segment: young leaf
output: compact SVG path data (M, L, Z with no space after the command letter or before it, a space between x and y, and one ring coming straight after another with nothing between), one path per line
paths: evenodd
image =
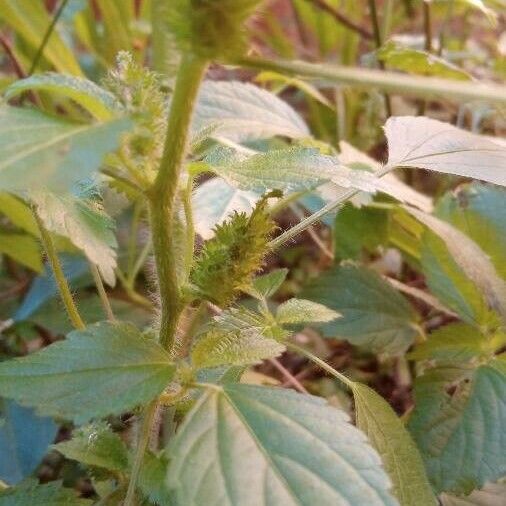
M186 506L197 506L203 504L280 506L326 504L352 504L373 506L397 504L388 491L390 483L382 468L380 459L368 444L363 434L351 425L345 413L329 406L321 399L287 390L239 384L226 384L219 387L215 386L199 399L172 441L169 453L171 461L167 477L169 486L175 490L178 504ZM192 467L192 473L187 472L188 466Z
M506 186L506 147L489 139L460 129L446 123L424 117L390 117L384 126L389 148L389 154L388 165L394 167L404 167L425 169L483 180L499 185Z
M313 279L303 290L299 296L319 303L341 314L342 317L321 326L322 331L326 337L343 338L355 345L362 346L374 352L395 354L404 352L412 343L417 331L415 327L415 313L404 297L373 271L350 264L345 264L325 272L320 277Z
M368 437L372 445L378 452L393 483L393 492L402 506L436 506L437 502L426 475L423 461L416 446L406 428L387 402L374 391L365 385L355 382L352 388L355 404L357 425Z
M253 279L251 287L247 288L247 293L258 299L266 299L272 296L280 287L285 280L289 270L284 268L274 270L266 274L257 277Z
M71 123L58 118L47 116L35 110L1 106L0 111L0 189L6 191L23 195L27 190L38 190L42 187L56 193L68 192L77 183L88 177L99 168L104 156L117 148L120 135L130 127L130 119L122 118L103 123L89 124L81 124Z
M131 324L103 322L89 327L84 330L71 332L65 341L55 343L39 352L23 357L0 363L0 394L12 398L25 405L36 407L40 413L71 419L78 423L112 414L118 414L153 399L168 385L176 369L167 353L154 341L146 338Z
M328 323L333 321L340 317L339 313L321 304L308 300L293 298L280 305L277 310L276 315L276 320L280 325L287 324L318 323Z
M110 120L116 114L122 110L121 105L117 100L113 94L107 91L91 81L83 78L50 72L40 74L36 74L24 79L19 80L10 85L5 91L5 98L9 100L26 91L30 90L50 92L63 97L71 99L80 105L98 120Z
M31 409L25 408L11 401L0 401L0 480L12 485L19 483L33 472L47 452L57 433L58 427L51 418L44 418L36 416Z
M409 422L409 428L422 454L430 480L437 492L445 491L459 493L469 493L472 489L481 487L485 482L494 480L506 474L506 439L504 435L504 425L506 421L506 407L504 400L506 393L506 360L496 359L475 369L469 368L433 369L415 381L415 392L416 405Z
M76 493L73 489L62 488L61 482L53 482L39 486L35 483L31 482L15 488L10 488L0 492L0 506L25 506L29 505L60 506L89 506L92 504L91 500L76 497Z
M68 237L73 244L84 252L89 260L98 267L104 279L109 285L114 286L115 282L116 255L115 248L117 244L114 232L114 222L103 210L99 202L89 199L80 199L71 195L59 195L52 193L38 191L30 193L30 198L36 206L38 215L44 223L45 227L52 232Z
M198 368L215 367L226 365L251 365L261 363L264 359L277 357L285 351L285 347L281 344L274 340L263 336L255 329L243 329L234 331L224 332L217 329L208 332L197 341L192 350L191 355L193 365Z
M60 442L52 447L63 454L66 458L78 461L89 466L98 467L113 471L127 471L129 463L127 447L118 435L112 431L108 424L104 422L98 422L75 429L71 440Z
M251 84L234 81L227 82L221 81L205 81L202 86L197 103L193 125L193 131L197 132L212 125L216 125L216 129L213 134L222 136L237 142L256 139L269 138L277 135L293 138L309 137L310 133L308 128L296 111L275 95Z

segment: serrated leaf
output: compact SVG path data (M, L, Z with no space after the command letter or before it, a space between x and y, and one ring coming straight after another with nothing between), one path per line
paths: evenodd
M345 264L322 273L319 277L312 280L302 291L300 296L319 303L341 314L341 318L321 326L321 330L326 337L345 339L354 345L361 346L373 352L395 354L404 352L412 343L417 333L415 326L415 313L405 298L372 270L350 264Z
M387 402L374 391L365 385L358 383L354 383L352 389L355 402L357 425L368 437L372 445L378 452L393 483L393 492L402 506L433 506L438 504L427 478L423 461L416 446L406 428Z
M441 220L434 216L412 208L405 208L414 216L425 225L443 241L456 262L465 274L482 292L491 308L497 311L506 322L506 282L498 276L494 266L487 255L483 252L475 242L450 224Z
M37 208L37 213L43 222L46 228L52 232L68 237L73 244L84 252L87 257L93 264L97 265L104 279L109 285L114 286L115 282L116 254L115 248L117 243L114 231L114 222L104 211L102 207L98 202L88 199L81 199L72 195L60 195L46 192L36 191L30 193L30 198Z
M285 346L274 340L264 337L255 329L246 329L238 331L234 331L224 332L217 329L207 333L198 340L192 349L191 356L193 365L199 368L212 367L216 367L226 365L251 365L261 363L264 359L277 357L285 351Z
M24 405L36 407L39 413L71 419L79 424L94 418L121 413L153 399L168 385L176 369L167 353L155 341L145 338L132 324L104 322L87 327L84 331L72 331L65 341L55 343L34 354L0 363L0 394L13 399Z
M403 167L427 169L433 171L478 179L499 185L506 186L506 147L489 139L460 129L450 124L423 117L414 117L406 116L389 118L385 126L385 131L388 142L389 152L388 165L392 167Z
M40 244L36 239L29 235L16 233L5 233L0 231L0 254L5 254L21 264L31 269L36 272L40 272L43 270L42 255Z
M419 75L433 76L461 80L471 80L472 78L466 71L440 57L422 50L411 48L394 41L389 41L377 51L377 58L389 67L409 73Z
M450 223L476 242L479 246L490 258L500 276L506 280L506 191L500 188L475 182L467 185L463 185L453 192L449 192L438 202L435 213L440 218Z
M275 95L251 84L234 81L227 82L221 81L205 81L201 89L196 108L193 126L195 132L211 125L218 125L214 135L219 135L238 142L255 139L267 138L278 135L294 138L306 137L310 135L307 126L295 110Z
M23 195L26 191L44 189L57 193L68 192L77 183L92 175L99 167L105 155L117 148L120 135L130 127L129 118L121 118L103 123L87 124L70 123L59 118L48 116L35 110L1 106L0 111L0 189L6 191Z
M108 120L113 118L114 114L121 111L121 105L117 100L113 94L94 83L84 78L50 72L46 73L36 74L24 79L19 80L10 85L5 91L5 98L9 100L26 91L30 90L50 92L63 97L72 99L86 110L97 119L102 120Z
M61 482L52 482L44 485L39 485L32 483L15 488L0 491L0 506L25 506L29 505L52 506L87 506L92 504L91 500L76 497L76 492L72 489L62 488Z
M280 325L287 324L318 323L326 323L331 322L340 317L339 313L321 304L308 300L293 298L281 304L277 309L276 314L276 320Z
M19 483L33 472L47 452L57 433L58 427L51 418L35 416L33 410L22 407L11 401L0 401L0 480L12 485Z
M186 506L199 506L203 504L272 506L330 504L352 504L373 506L398 504L388 492L390 483L382 468L380 459L368 444L363 434L351 425L345 413L329 406L322 399L286 390L238 384L227 384L212 389L200 398L173 439L169 452L171 461L167 477L169 486L175 489L178 504ZM186 472L190 466L193 473Z
M220 177L216 177L201 184L195 191L193 197L193 204L195 219L195 227L196 231L203 239L207 240L214 236L214 227L223 223L234 211L239 212L245 212L249 215L252 211L256 202L260 197L250 192L244 192L230 185Z
M471 494L465 497L455 497L445 493L440 496L441 506L503 506L506 501L506 484L502 483L487 483L482 489L473 491Z
M413 352L410 353L410 358L414 360L433 360L437 363L449 363L462 364L468 362L474 358L478 357L484 352L482 345L484 338L475 327L462 323L453 323L441 327L427 336L427 340L417 345Z
M263 275L255 277L252 282L252 286L247 289L247 293L258 299L266 299L272 296L280 287L286 278L289 270L284 268L282 269L277 269Z
M416 406L410 418L409 428L423 456L429 478L437 492L469 493L472 489L481 487L485 482L497 479L506 473L506 440L503 427L506 422L506 407L504 400L506 393L506 361L497 359L475 369L470 368L434 369L417 379L415 386L415 394Z
M97 422L92 424L75 429L70 440L61 442L53 446L53 448L63 454L66 458L78 461L83 464L90 466L103 468L108 470L121 472L127 470L129 465L128 451L126 446L119 436L119 435L112 431L109 425L104 422Z

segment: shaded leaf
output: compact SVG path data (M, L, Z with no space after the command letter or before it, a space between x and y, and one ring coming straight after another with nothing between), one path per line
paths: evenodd
M329 406L322 399L286 390L230 383L212 389L201 397L176 434L169 451L171 461L167 477L169 485L175 489L178 504L188 506L207 504L268 506L334 504L395 505L396 501L389 495L390 482L382 469L380 459L368 444L363 434L351 425L345 413ZM187 472L188 466L192 467L192 473Z
M0 492L0 506L25 506L30 505L53 506L85 506L93 504L91 500L76 497L76 492L72 489L62 488L61 482L52 482L41 486L31 482L30 483L19 487L5 490Z
M36 407L40 413L72 419L77 423L82 423L94 418L121 413L153 399L168 385L174 373L175 367L167 353L154 341L146 338L131 324L106 322L90 326L84 330L71 332L65 341L55 343L34 354L0 363L0 393L16 400L22 404Z

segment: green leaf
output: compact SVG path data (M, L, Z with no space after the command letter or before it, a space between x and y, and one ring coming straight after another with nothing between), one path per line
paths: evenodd
M319 303L341 314L341 318L321 326L324 336L347 340L355 345L364 347L372 352L395 354L404 352L409 348L418 332L415 327L415 313L405 298L372 270L350 264L345 264L327 271L313 280L304 289L299 296Z
M5 90L5 98L9 100L28 90L51 92L58 96L69 98L76 102L97 119L102 120L107 120L112 119L114 115L121 111L121 105L117 100L114 95L92 82L84 78L71 76L52 72L33 75L27 78L16 81Z
M105 155L117 148L120 135L130 127L130 120L126 118L117 119L105 123L85 124L71 123L58 118L48 116L32 109L25 109L3 106L0 110L0 189L14 193L22 194L28 190L38 190L42 187L52 192L59 193L72 189L73 185L93 174L99 167Z
M34 236L38 237L39 233L38 228L31 209L20 199L10 194L4 192L0 192L0 212L8 218L12 224Z
M417 379L415 386L416 406L410 418L409 428L422 454L430 480L437 492L445 491L459 493L469 493L472 489L481 487L486 481L494 480L506 474L506 439L504 435L504 426L506 422L506 361L497 359L475 369L471 368L434 369Z
M114 286L115 282L116 254L115 248L117 244L114 232L114 222L104 211L98 201L90 199L81 199L72 195L59 195L52 193L40 191L30 192L30 198L36 206L38 214L47 229L55 233L68 237L73 244L84 252L89 260L98 267L104 279L109 285Z
M199 506L203 504L272 506L329 504L351 504L372 506L397 504L388 491L390 484L376 452L369 446L364 435L350 424L345 413L329 406L322 399L285 390L240 384L226 384L219 387L215 386L199 399L172 441L169 453L171 461L167 477L169 486L175 490L178 504L186 506ZM190 465L193 472L187 473Z
M24 408L11 401L0 402L1 409L0 428L0 480L12 485L17 484L33 472L47 452L57 433L58 427L51 418L44 418L36 416L31 409Z
M276 314L276 320L280 325L287 324L318 323L326 323L331 322L340 317L339 313L321 304L308 300L293 298L279 305Z
M138 487L149 500L159 506L169 506L173 504L172 497L166 484L166 479L168 464L168 460L163 453L157 456L148 451L144 456L142 465L139 476Z
M443 241L457 264L465 274L482 292L491 308L495 310L506 320L506 281L499 277L490 259L479 247L475 242L450 224L435 217L413 208L407 208L409 212L425 225Z
M29 505L52 506L87 506L92 504L91 500L76 497L76 493L74 490L61 487L61 482L53 482L43 485L38 485L31 482L30 483L19 487L5 490L0 492L0 506L25 506Z
M127 447L118 435L112 431L108 424L104 422L97 422L92 424L75 429L71 440L60 442L52 447L63 454L66 458L78 461L86 465L90 466L103 468L112 471L127 471L129 464Z
M251 365L261 363L264 359L277 357L285 351L285 347L281 344L274 340L263 336L254 328L223 332L218 329L209 331L197 341L192 350L191 355L193 365L198 368L215 367L226 365Z
M426 341L417 345L414 351L410 353L410 358L414 360L433 360L437 363L455 363L456 365L468 362L483 354L484 350L482 346L484 338L475 327L462 323L453 323L444 326L429 334Z
M31 236L17 233L5 233L0 231L0 254L5 254L21 264L37 272L41 272L43 269L41 250L39 242Z
M213 135L219 135L238 142L255 139L267 138L278 135L293 138L309 137L310 133L305 123L295 110L275 95L265 90L248 83L243 83L236 81L205 81L202 86L197 103L192 131L196 132L215 124L217 128Z
M27 43L31 50L30 54L35 55L36 50L40 47L47 29L51 22L51 18L43 2L35 2L32 0L0 0L0 18L9 26ZM54 29L44 51L44 58L52 64L56 70L65 73L78 76L82 75L81 69L70 48L64 43L57 30Z
M84 330L71 332L64 341L53 344L34 354L0 363L0 394L16 400L21 404L36 407L39 413L72 419L79 424L91 419L124 412L151 400L163 391L173 376L175 367L167 353L155 341L145 338L132 324L103 322L89 327Z
M352 389L355 402L357 425L368 437L372 445L378 452L393 483L393 492L402 506L438 505L426 475L423 461L415 444L406 428L387 402L374 391L365 385L358 383L354 383Z
M440 498L441 502L441 506L503 506L506 501L506 484L502 483L487 483L482 489L473 491L469 496L463 497L457 497L446 494L442 494Z
M438 172L463 176L490 182L499 185L506 186L506 147L489 139L460 129L446 123L424 117L390 117L384 126L389 148L389 154L388 165L392 167L402 167L426 169Z
M463 185L453 192L449 192L438 202L435 213L440 218L450 223L471 238L490 258L500 276L506 280L506 193L504 189L475 182L471 184Z
M247 289L247 293L260 300L269 298L277 291L285 280L289 270L284 268L274 270L266 274L254 278L252 282L252 286Z
M441 77L452 79L465 80L471 80L472 78L466 71L449 62L442 58L424 51L408 47L394 41L389 41L377 51L377 58L389 67L412 74Z

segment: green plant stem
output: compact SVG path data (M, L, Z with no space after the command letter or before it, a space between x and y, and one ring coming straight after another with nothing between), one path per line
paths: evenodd
M139 255L128 277L128 282L134 289L135 281L139 272L143 266L146 261L148 256L151 251L152 246L150 238L144 246Z
M307 350L299 346L292 343L286 343L287 347L295 352L304 356L316 364L331 375L342 382L351 389L353 390L354 382L341 373L337 371L323 360Z
M490 83L483 83L459 81L448 79L419 76L412 76L393 72L325 64L314 64L301 61L270 60L254 57L243 57L233 62L235 64L254 69L270 70L287 75L318 79L331 84L339 83L363 88L374 87L387 92L422 97L443 97L455 101L465 101L482 100L492 103L506 105L506 87Z
M195 246L195 225L194 221L192 201L193 181L193 177L189 176L186 188L183 195L183 204L185 216L186 240L185 266L186 278L188 280L192 269Z
M69 0L62 0L49 25L44 35L40 45L37 50L28 73L28 76L31 76L35 71L43 55L45 49L55 28L58 21L63 13L64 10L67 5Z
M83 330L85 325L79 313L66 279L50 234L45 227L34 208L33 212L40 234L42 243L44 247L47 257L51 265L55 279L61 298L73 327L79 330Z
M135 498L135 491L138 478L146 450L148 446L151 433L151 428L154 421L157 410L157 400L153 400L145 409L135 452L130 479L127 492L124 503L124 506L133 506Z
M131 286L129 282L119 268L115 272L117 277L120 281L122 286L124 289L126 294L131 301L151 312L154 312L154 304L148 299L142 295L135 291L135 289Z
M116 321L113 311L106 292L100 273L96 265L90 262L90 269L93 278L106 316L109 321Z
M387 40L390 35L391 29L392 21L394 6L394 0L386 0L385 2L382 29L382 40Z
M175 236L174 220L176 209L176 200L183 163L186 155L192 114L201 82L209 62L187 54L182 60L178 73L169 116L165 144L158 174L153 186L148 190L153 247L156 263L161 302L160 344L170 352L174 344L176 327L182 308L182 304L177 273L177 246Z

